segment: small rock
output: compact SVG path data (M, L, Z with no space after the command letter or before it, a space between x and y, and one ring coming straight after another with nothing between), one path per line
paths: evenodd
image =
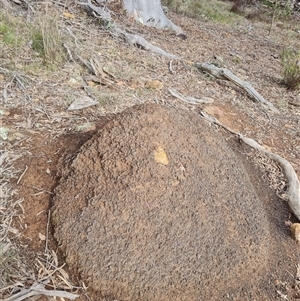
M77 110L90 107L98 104L98 101L96 101L89 97L85 96L78 99L77 99L71 103L67 110L69 111L72 110Z
M156 163L159 163L164 165L168 165L169 161L168 162L168 158L163 148L159 146L157 146L159 147L155 150L154 155Z
M6 117L10 115L10 113L11 112L7 111L0 109L0 115L2 116L6 116Z
M0 139L5 140L9 139L8 138L8 135L9 129L6 127L1 126L0 129Z
M300 223L294 223L290 226L291 234L292 238L298 243L300 242Z
M43 241L47 240L46 239L46 236L41 233L38 234L40 240Z

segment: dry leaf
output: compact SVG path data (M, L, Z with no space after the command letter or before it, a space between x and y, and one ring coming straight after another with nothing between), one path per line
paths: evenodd
M46 236L40 233L38 235L40 240L43 241L47 240L46 239Z
M68 12L64 12L63 15L65 18L74 19L75 18L74 14L72 14Z

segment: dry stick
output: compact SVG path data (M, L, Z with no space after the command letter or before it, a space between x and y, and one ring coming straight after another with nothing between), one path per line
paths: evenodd
M35 14L35 11L33 7L29 4L27 0L22 0L25 4L26 2L26 4L31 11Z
M172 69L173 60L170 60L169 65L169 70L172 75L174 72L173 67Z
M169 93L173 96L177 98L186 103L194 105L202 103L212 103L213 101L212 99L204 98L198 99L190 96L186 96L180 93L174 89L172 88L168 88Z
M24 176L28 169L28 168L27 164L23 173L22 173L17 182L17 184L19 184L23 176Z
M47 224L46 229L46 233L45 248L45 253L48 254L48 244L49 228L51 213L51 212L49 209L48 213Z
M239 139L249 146L262 152L266 154L270 158L278 163L282 168L283 173L287 181L288 186L287 193L288 200L288 204L293 214L300 220L300 183L297 174L292 166L287 160L282 157L267 150L262 146L255 141L254 139L248 138L237 132L233 131L221 123L215 118L202 111L201 116L210 122L218 125L222 127L231 133L239 137Z
M66 50L69 58L67 59L71 62L75 61L74 60L74 59L70 50L66 44L67 43L62 43L62 45Z
M271 32L275 18L277 8L278 2L278 0L276 0L274 4L274 8L272 16L272 18L268 34L269 36L271 33Z

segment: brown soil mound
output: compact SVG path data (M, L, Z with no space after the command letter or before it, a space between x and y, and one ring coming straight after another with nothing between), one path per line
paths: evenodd
M112 119L82 147L74 160L62 170L60 183L55 190L54 207L52 216L56 237L66 257L68 264L102 297L121 300L218 300L227 296L235 300L245 297L249 292L262 300L265 296L272 267L277 265L276 250L270 231L269 214L252 186L244 166L222 137L195 113L154 105L146 105L128 110Z

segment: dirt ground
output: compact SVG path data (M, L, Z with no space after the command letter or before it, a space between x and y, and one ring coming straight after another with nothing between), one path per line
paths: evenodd
M22 233L19 243L28 268L35 275L41 267L36 258L43 258L46 250L53 250L58 255L59 265L65 264L65 259L53 236L53 229L48 217L53 203L54 189L60 181L62 166L76 158L80 148L85 142L92 143L98 136L92 137L94 133L107 125L114 115L130 107L148 102L163 104L172 112L191 112L191 122L195 113L204 110L232 129L254 139L267 148L289 160L300 177L300 91L287 91L281 83L281 70L280 53L284 46L299 47L300 33L291 26L275 23L271 35L267 36L269 25L253 20L245 20L233 25L224 25L193 19L170 12L169 17L183 28L188 38L183 40L167 31L158 31L127 22L121 15L117 16L130 29L141 34L154 44L183 58L172 61L172 72L170 72L170 61L140 49L131 47L109 35L108 31L99 31L99 25L72 3L67 3L68 10L76 16L75 20L67 19L64 24L75 34L79 48L95 59L116 77L110 86L93 83L85 78L89 73L76 62L68 62L55 72L40 71L29 75L32 79L23 90L6 74L0 81L2 92L6 90L7 96L3 104L2 124L10 129L8 137L3 143L5 150L13 151L21 157L13 163L18 174L10 181L18 192L14 197L22 200L23 211L12 223ZM286 221L295 221L282 197L286 184L277 165L250 149L242 147L233 136L212 125L207 131L223 137L230 146L228 153L235 151L234 157L244 164L253 187L257 206L262 206L265 212L251 217L259 224L253 231L263 245L261 257L255 258L247 251L249 262L261 263L254 280L246 273L240 288L232 278L230 284L222 283L223 288L208 287L203 293L208 300L217 300L226 293L228 300L284 300L284 296L290 300L299 300L297 272L299 247L291 238ZM251 99L239 88L228 82L214 80L193 67L195 62L215 62L248 81L268 100L279 109L279 113L270 112ZM168 91L171 86L183 94L200 98L207 97L214 100L213 104L192 106L175 99ZM74 99L83 97L87 94L100 101L98 105L83 110L69 111L65 110ZM88 284L74 272L74 267L63 267L69 275L70 283L74 284L73 291L79 292L82 300L88 299L86 289L76 289ZM214 226L213 230L224 231L216 225L220 222L219 209L207 216ZM183 145L186 137L184 133L167 141L173 148ZM97 294L90 288L88 297L98 301ZM116 289L115 294L122 300L121 290ZM220 268L215 260L215 267L207 265L207 269ZM223 275L230 275L230 265L228 266ZM8 59L3 59L3 68L8 66ZM216 173L220 183L223 174ZM33 281L29 276L26 282L30 285ZM155 79L161 84L151 86ZM199 158L197 153L193 153L195 160ZM256 211L242 206L243 210ZM175 298L184 299L171 292ZM126 294L137 294L134 290ZM105 293L107 300L113 300ZM174 176L175 168L169 175ZM86 276L88 271L80 271ZM188 279L181 275L178 279ZM57 284L56 288L66 288ZM184 265L189 268L190 261ZM53 10L60 10L54 5ZM26 10L21 13L26 17ZM165 298L157 293L158 298ZM177 140L182 142L175 146Z

